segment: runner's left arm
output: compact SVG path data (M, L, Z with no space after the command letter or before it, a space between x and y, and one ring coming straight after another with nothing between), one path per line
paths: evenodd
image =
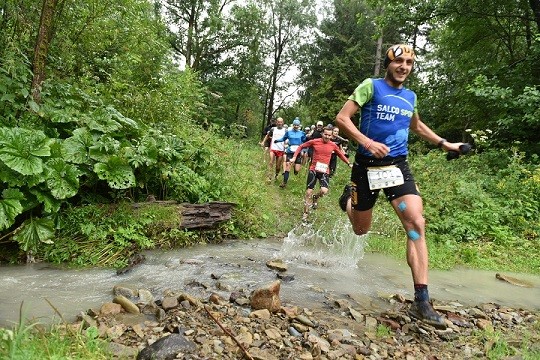
M336 148L335 152L341 160L345 162L348 166L351 166L351 164L348 159L344 154L341 150L340 152L339 146L338 146L334 143L335 148Z
M453 151L460 152L459 147L464 143L452 143L448 142L444 139L438 135L430 128L424 123L420 119L418 113L414 113L411 119L410 128L412 131L428 142L439 146L446 151Z
M299 154L303 148L309 147L311 144L312 140L308 141L303 143L304 144L299 145L297 149L296 149L294 154L292 158L291 157L291 162L294 162Z
M285 132L284 136L280 139L278 139L274 140L274 143L283 142L288 139L288 132Z

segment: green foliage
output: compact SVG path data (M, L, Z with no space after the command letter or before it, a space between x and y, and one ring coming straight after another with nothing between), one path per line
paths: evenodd
M32 77L29 67L30 62L26 54L18 48L16 43L10 42L2 42L0 48L0 59L3 59L0 63L0 105L0 126L15 126L21 122L21 116L30 109L36 110L37 104L31 99L28 85Z
M107 343L103 340L98 338L98 333L96 327L90 327L85 330L82 327L77 330L73 327L66 324L66 326L54 326L50 329L44 330L42 325L35 322L27 325L22 319L13 329L0 328L0 358L13 360L36 359L107 359L111 357L107 350Z
M204 112L207 119L212 123L223 129L225 134L238 138L249 136L258 135L260 131L260 115L263 111L260 100L260 91L257 86L247 79L239 79L233 76L209 80L206 85L210 91L205 102L208 106ZM245 131L242 135L241 131L234 132L241 127L245 127Z
M360 0L336 0L332 4L320 26L320 31L303 50L300 64L302 81L306 88L302 95L302 100L310 109L310 115L313 123L320 119L326 122L332 122L348 97L361 82L366 78L374 76L374 71L377 60L377 34L379 30L376 23L378 7L370 7L366 1ZM385 45L399 39L395 31L395 26L384 28L385 40Z
M90 205L78 207L71 207L60 216L59 222L61 226L57 234L57 242L41 248L41 255L48 261L56 263L70 262L77 265L123 266L131 255L141 250L153 247L155 242L147 236L147 230L150 224L160 221L167 213L148 207L137 210L129 204L123 203L118 205Z
M158 248L176 248L192 245L203 242L218 241L231 234L227 224L217 230L207 231L189 231L181 228L181 205L152 202L144 202L134 205L127 203L122 203L115 205L88 205L69 208L61 214L59 221L61 225L57 235L57 240L52 244L40 247L40 253L34 254L47 261L55 263L66 263L78 266L87 266L92 265L114 267L124 267L131 256L145 249Z
M514 356L529 360L538 359L539 353L534 348L535 341L531 338L530 334L519 331L510 339L504 336L500 331L489 330L475 331L470 338L471 341L484 344L487 359L494 360L505 359ZM522 339L518 342L513 340L514 339ZM512 339L512 345L508 342Z
M380 338L384 338L388 337L392 335L392 331L389 327L382 324L378 324L376 330L376 336Z
M495 111L496 115L492 118L491 123L497 130L493 137L500 142L499 147L502 147L509 142L521 142L520 147L527 151L533 151L538 150L537 134L540 130L540 108L538 105L540 102L540 86L527 86L523 88L521 93L515 94L517 92L508 87L504 88L497 84L497 79L489 79L484 75L479 75L474 80L473 84L468 87L468 92L473 94L485 104L485 106Z
M36 175L43 172L43 162L42 158L50 156L50 145L52 140L47 138L43 132L19 128L0 128L0 160L11 169L23 175Z
M38 248L40 244L40 242L46 244L52 244L55 233L54 232L54 225L52 219L46 218L38 219L30 218L24 222L12 238L19 243L21 248L23 251L34 250Z
M439 180L452 183L452 187L444 187L437 191L429 187L425 190L430 192L428 207L429 214L437 215L440 220L430 225L431 230L435 233L435 237L442 239L452 239L456 241L464 241L481 240L499 242L511 242L522 237L528 237L530 233L538 233L538 224L535 224L535 214L540 208L540 199L537 194L539 184L534 180L535 167L523 163L521 157L517 154L508 157L501 168L493 167L485 165L500 165L486 163L491 158L491 153L483 153L446 166L447 170L436 176L436 169L440 167L439 163L440 158L429 157L424 169L418 177L423 180L428 176L434 176ZM472 176L476 178L475 182L469 181ZM497 156L501 157L501 153L497 152Z
M428 224L426 237L437 246L446 247L457 251L452 257L455 261L477 267L487 258L493 258L490 268L496 268L504 264L512 248L513 265L520 269L528 268L535 272L540 270L540 263L528 258L527 253L538 250L537 241L540 234L540 224L536 216L540 210L540 186L538 166L524 162L522 154L509 152L505 154L499 151L489 150L477 155L448 162L437 152L430 153L420 162L415 158L415 174L425 200L425 214Z
M494 133L474 138L479 154L448 163L438 153L419 158L416 172L426 203L429 241L437 250L431 254L441 268L453 262L485 267L485 258L499 258L486 266L500 265L511 255L517 268L526 268L525 255L538 250L538 175L535 136L538 132L538 71L535 60L540 53L529 5L524 1L493 0L488 3L477 1L384 1L335 1L319 32L305 33L317 23L308 0L235 3L222 12L217 1L167 2L189 12L190 4L209 4L201 9L197 40L187 55L186 23L170 18L180 32L173 37L160 17L165 13L145 0L94 0L72 3L57 13L46 65L47 80L41 86L41 103L35 103L30 92L31 63L40 10L39 1L9 0L2 5L0 44L0 230L20 243L21 249L47 253L44 258L88 264L125 262L126 254L152 245L153 240L172 245L189 244L212 236L175 229L165 230L137 220L126 223L120 218L106 225L86 224L86 217L73 214L82 227L76 227L67 217L58 222L51 214L70 212L86 204L114 203L121 199L138 202L151 194L158 198L198 203L219 199L237 203L233 220L221 226L216 236L266 236L289 230L296 221L304 191L303 179L292 177L288 195L271 184L262 186L266 168L258 147L233 131L245 127L249 136L258 135L262 109L311 122L322 118L331 122L345 98L362 79L370 75L377 59L376 39L382 35L383 46L406 38L418 46L421 35L430 51L417 47L419 55L415 70L422 75L411 80L411 87L418 91L420 112L438 133L467 138L491 128ZM290 67L300 64L305 90L301 101L289 109L271 101L287 84L278 80ZM389 252L402 247L402 232L398 221L381 206L374 228L395 240L384 245ZM188 58L188 70L180 71L173 52ZM47 245L56 226L65 232L60 241ZM415 154L427 153L426 145L416 145ZM528 259L533 272L538 270L538 261ZM273 59L269 67L263 60L269 56ZM271 15L280 15L281 27ZM307 40L311 46L298 47Z
M106 180L111 188L116 189L127 189L133 187L135 184L135 177L133 173L133 169L128 165L127 159L111 156L106 163L102 162L94 164L94 170L100 179Z
M2 192L2 200L0 200L0 225L2 229L7 228L13 224L17 215L18 215L23 211L23 207L21 201L25 199L23 193L17 189L4 189Z
M13 239L19 242L22 250L34 250L52 237L41 235L55 231L50 220L39 221L39 217L55 213L63 206L85 199L92 201L96 199L95 192L100 193L101 200L110 201L127 196L135 200L146 197L148 193L184 201L196 202L214 199L219 187L210 186L205 169L213 165L212 153L206 150L196 150L206 132L190 122L200 107L202 91L197 79L192 73L170 69L165 76L140 90L134 77L120 89L102 85L98 82L113 81L114 76L106 78L83 77L76 81L52 76L42 87L42 103L38 105L31 101L27 90L31 76L28 61L16 62L9 52L3 52L2 59L0 85L3 115L0 130L0 181L4 188L3 197L0 201L0 230L17 232ZM161 104L153 104L163 111L150 112L142 96L150 87L153 95L159 94ZM135 102L124 101L130 92ZM159 130L145 126L145 122L149 124L164 129ZM120 109L133 114L135 118L128 117ZM179 141L179 134L187 141ZM121 66L133 66L129 62ZM119 62L116 69L122 70Z

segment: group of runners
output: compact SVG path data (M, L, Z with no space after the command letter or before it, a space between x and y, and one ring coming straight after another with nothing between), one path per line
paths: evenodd
M415 51L410 45L399 44L391 46L385 53L384 66L386 70L384 78L368 78L358 85L336 116L335 123L348 139L359 145L352 164L337 144L332 141L334 128L326 127L320 121L309 134L302 130L299 119L293 120L292 129L287 131L280 117L266 133L262 145L268 147L270 159L268 165L272 180L277 178L285 154L287 160L283 172L283 188L287 184L291 163L297 173L302 163L304 149L312 149L307 185L304 213L328 192L332 153L352 167L350 183L345 186L339 201L340 208L346 212L355 234L362 235L369 233L372 220L372 211L379 194L382 190L402 224L406 236L407 260L412 276L414 288L414 300L409 310L409 315L439 328L446 328L446 321L432 307L428 291L428 252L425 237L425 220L423 216L423 202L407 161L409 132L413 131L421 138L447 152L459 153L462 143L452 143L439 136L421 121L417 109L417 98L415 93L403 85L412 71L415 61ZM320 183L319 193L312 194L316 181ZM356 113L360 113L360 121L356 125L352 119ZM288 147L283 146L288 141Z
M300 172L302 165L309 165L304 205L303 220L307 220L310 209L316 208L320 198L327 194L331 178L336 170L338 157L352 167L346 154L348 140L339 136L339 128L330 125L324 126L323 121L318 121L316 125L302 129L300 120L297 116L293 121L290 127L286 127L282 118L277 118L273 124L264 131L264 137L260 144L268 155L268 182L276 181L282 169L283 179L279 187L283 188L287 186L292 166L295 176ZM319 189L317 193L313 193L318 181Z

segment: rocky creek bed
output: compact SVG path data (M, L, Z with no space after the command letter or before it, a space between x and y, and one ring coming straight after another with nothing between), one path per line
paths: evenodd
M277 263L277 276L282 279L253 290L224 288L220 286L219 275L188 286L184 289L168 290L160 294L154 294L147 289L139 289L125 285L116 285L112 291L111 301L98 308L82 312L77 322L68 326L97 329L100 337L110 339L109 349L113 358L142 359L257 359L453 359L486 358L495 347L504 346L509 359L525 359L531 354L540 354L540 311L510 308L491 303L465 306L457 302L441 303L434 300L434 307L446 318L446 329L438 329L409 317L406 313L411 301L400 295L382 295L378 300L344 295L328 295L318 308L306 308L301 304L283 304L279 296L281 281L295 281Z

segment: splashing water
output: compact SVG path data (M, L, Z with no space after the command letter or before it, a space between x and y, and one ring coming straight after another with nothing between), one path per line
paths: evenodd
M291 230L285 239L279 252L280 257L286 259L305 262L306 264L315 265L326 267L357 268L358 261L362 259L364 255L364 248L366 244L366 237L355 235L350 224L347 220L337 219L333 224L330 230L325 230L323 224L304 224L298 225Z

